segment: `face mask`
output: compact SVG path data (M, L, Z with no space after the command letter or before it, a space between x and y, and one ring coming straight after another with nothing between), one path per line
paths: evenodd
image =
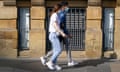
M68 12L69 10L68 6L66 9L65 7L65 11Z
M60 9L58 12L58 14L62 12Z

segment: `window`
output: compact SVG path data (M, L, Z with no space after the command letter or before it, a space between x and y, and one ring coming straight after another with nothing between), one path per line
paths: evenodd
M20 50L24 50L29 48L29 30L30 21L30 17L29 13L30 15L29 8L18 8L18 41L19 39L18 45Z
M103 11L103 49L104 51L109 50L113 50L114 44L114 8L104 8Z
M68 30L70 33L71 35L72 33L73 38L69 39L69 44L70 42L69 47L73 50L84 50L85 46L85 27L86 17L85 19L86 13L84 8L70 8L70 9L66 16L66 26Z

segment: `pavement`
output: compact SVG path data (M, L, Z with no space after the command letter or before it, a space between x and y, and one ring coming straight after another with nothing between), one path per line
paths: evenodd
M61 71L52 71L47 68L47 67L42 65L40 59L26 58L9 59L7 59L9 58L0 58L0 72L120 72L120 61L115 59L106 59L108 58L100 59L94 59L90 60L86 59L87 60L78 59L74 60L79 63L79 64L73 67L68 67L67 64L67 60L63 59L62 59L58 61L59 65L63 68L62 69Z

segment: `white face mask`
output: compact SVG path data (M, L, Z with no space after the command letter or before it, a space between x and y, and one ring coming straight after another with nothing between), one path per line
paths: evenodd
M69 8L67 8L69 7L65 8L65 11L68 12Z
M60 9L58 12L58 14L62 12Z

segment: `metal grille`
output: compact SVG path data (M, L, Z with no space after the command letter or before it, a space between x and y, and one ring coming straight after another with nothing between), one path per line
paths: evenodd
M70 43L69 46L72 50L84 50L85 46L85 19L86 21L85 15L86 17L85 13L85 9L77 8L70 8L70 9L66 16L66 26L68 30L73 37L74 38L69 39L70 42L68 43Z
M73 37L70 39L69 40L69 47L73 50L84 50L85 48L85 23L86 25L85 21L86 23L85 19L86 21L85 15L86 17L86 10L83 8L70 8L70 9L66 16L66 25L67 29L69 32ZM46 37L48 36L48 32L49 22L49 14L51 10L51 8L47 8L47 24L46 22L47 36ZM48 38L45 39L47 39L47 47L46 45L47 49L52 48L49 46L51 46L48 40ZM62 47L65 48L65 46Z

